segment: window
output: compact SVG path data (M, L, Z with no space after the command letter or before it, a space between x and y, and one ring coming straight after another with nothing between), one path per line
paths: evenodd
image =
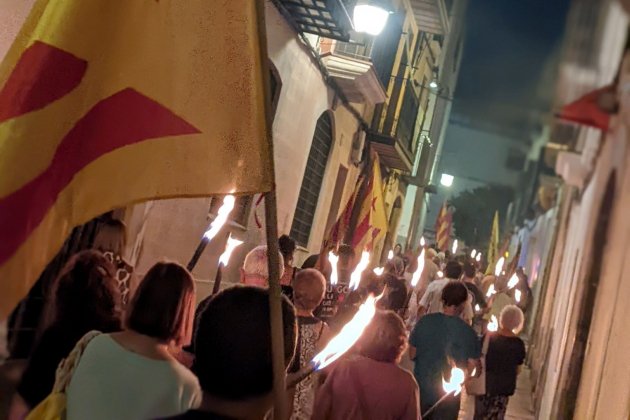
M404 17L403 13L393 13L388 19L386 26L383 31L379 36L375 37L371 55L375 70L381 82L386 90L389 85L391 75L402 32L402 28Z
M419 101L415 93L412 83L408 81L403 97L403 101L399 117L397 128L397 136L402 143L407 149L408 151L412 151L412 144L419 107Z
M314 217L318 202L324 175L328 159L332 144L332 123L329 114L326 112L320 116L317 122L298 199L290 235L300 246L307 246Z

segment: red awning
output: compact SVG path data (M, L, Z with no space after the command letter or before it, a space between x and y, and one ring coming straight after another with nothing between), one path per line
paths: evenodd
M560 119L592 127L607 131L609 126L610 118L610 114L602 105L602 97L606 95L614 94L614 86L610 85L605 87L595 90L564 106L556 116Z

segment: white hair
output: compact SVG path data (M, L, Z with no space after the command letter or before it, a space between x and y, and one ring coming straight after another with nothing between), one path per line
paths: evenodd
M516 335L522 330L524 322L524 315L522 311L518 306L514 305L506 305L502 310L500 314L500 324L502 328L513 331Z
M245 275L258 276L267 279L269 278L268 263L268 255L267 246L263 245L251 250L246 256L242 268ZM282 256L279 252L279 277L282 277L284 270L284 261Z

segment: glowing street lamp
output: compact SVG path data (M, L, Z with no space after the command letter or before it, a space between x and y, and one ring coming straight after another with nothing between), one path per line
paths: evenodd
M372 0L360 2L354 7L353 18L354 27L356 32L365 33L375 36L379 35L385 27L390 13L379 1Z
M454 176L447 174L443 173L441 176L440 182L442 186L446 187L450 187L453 185L454 177Z

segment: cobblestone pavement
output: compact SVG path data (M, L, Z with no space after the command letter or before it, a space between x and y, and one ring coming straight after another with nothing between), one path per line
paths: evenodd
M531 389L529 369L524 368L520 374L517 381L517 387L515 395L510 398L506 415L506 420L534 420L535 416L533 410L533 404L531 396ZM460 412L460 420L472 420L474 412L474 398L464 396L462 403L462 409Z

